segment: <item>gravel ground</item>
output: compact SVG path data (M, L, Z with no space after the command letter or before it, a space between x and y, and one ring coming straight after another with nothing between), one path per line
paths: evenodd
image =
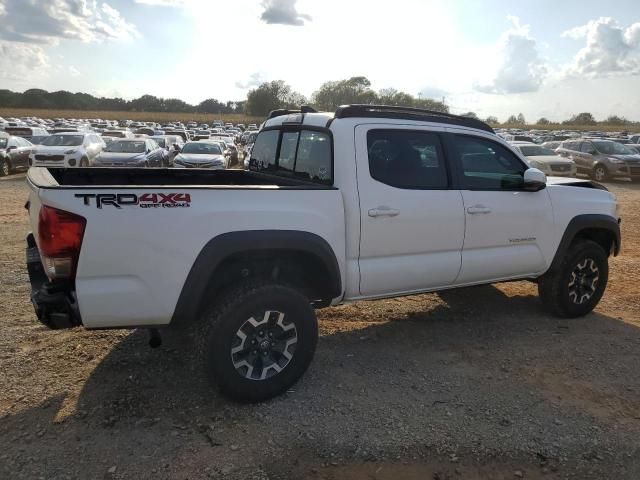
M612 261L610 286L596 312L581 320L558 320L545 314L538 300L534 284L521 282L351 305L319 311L321 336L313 366L291 392L265 404L247 406L227 402L196 375L189 356L170 335L160 349L148 349L145 331L48 331L37 323L28 299L29 291L23 257L23 239L28 227L24 205L27 191L22 174L0 180L0 305L0 478L13 479L199 479L203 478L272 479L534 479L640 479L640 216L640 186L621 181L609 184L620 200L623 219L623 255Z

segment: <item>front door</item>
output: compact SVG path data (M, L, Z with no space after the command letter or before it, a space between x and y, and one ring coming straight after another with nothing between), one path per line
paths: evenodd
M462 268L455 284L465 284L498 280L540 274L546 269L547 261L545 253L552 240L553 213L547 189L536 192L528 192L522 189L524 172L528 167L521 159L502 145L488 138L454 133L450 137L451 155L457 163L458 176L463 200L466 223L465 237L462 253Z
M371 297L426 290L450 285L459 273L464 232L464 213L460 191L451 188L451 176L445 157L440 131L412 126L394 126L358 125L356 129L356 158L361 220L361 236L359 262L360 272L360 292L362 296Z

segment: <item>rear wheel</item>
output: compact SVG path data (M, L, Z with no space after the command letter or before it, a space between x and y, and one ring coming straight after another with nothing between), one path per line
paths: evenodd
M285 391L293 385L307 369L314 355L318 334L316 316L307 298L291 287L271 283L251 282L230 291L217 302L218 306L205 316L205 333L201 336L199 352L209 379L216 384L223 394L238 401L257 402L269 399Z
M607 254L603 248L595 242L588 240L582 240L573 244L559 267L540 278L538 284L539 295L546 307L554 314L560 317L571 318L583 316L591 312L596 306L602 297L608 281L608 263Z
M607 170L605 166L601 164L599 164L594 167L592 175L595 180L598 181L605 181L609 179L609 175Z
M8 176L11 172L11 166L8 160L6 159L0 159L0 176Z

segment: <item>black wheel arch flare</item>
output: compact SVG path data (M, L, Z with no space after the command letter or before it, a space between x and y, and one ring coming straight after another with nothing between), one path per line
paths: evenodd
M574 217L568 224L563 235L551 265L548 271L555 271L561 263L568 252L569 248L575 239L585 232L601 231L606 232L613 238L613 253L616 257L619 254L621 246L620 221L611 216L602 214L582 214Z
M233 255L241 253L258 253L262 251L276 250L310 254L322 262L328 273L330 280L329 290L333 299L342 295L342 284L340 271L337 259L333 250L326 240L319 236L309 232L290 230L248 230L221 234L210 240L202 249L194 262L183 286L171 320L171 325L186 324L196 319L203 298L206 294L209 281L218 266Z

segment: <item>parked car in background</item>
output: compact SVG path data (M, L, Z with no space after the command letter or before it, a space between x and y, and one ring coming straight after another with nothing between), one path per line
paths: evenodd
M193 136L192 135L192 140L196 140L209 139L211 135L209 130L197 130Z
M183 144L181 138L179 137L163 135L157 135L159 136L148 137L155 141L160 147L165 149L167 153L168 162L168 166L173 166L175 158L180 151Z
M125 130L122 129L118 130L107 130L102 133L103 136L107 136L117 138L134 138L134 133L128 130Z
M201 140L199 141L187 142L174 160L174 166L178 168L196 168L223 169L227 167L228 161L224 155L223 149L218 141Z
M598 181L605 181L613 177L626 177L636 181L640 179L640 155L621 144L609 140L580 139L563 142L556 152L564 157L571 159L576 163L578 173L588 174Z
M53 134L44 139L39 145L34 147L31 153L31 165L36 166L67 167L87 167L92 165L96 157L104 148L106 144L99 135L95 133L79 132L67 132Z
M551 141L544 142L540 145L543 147L554 151L561 145L562 141L558 140L555 140Z
M529 165L542 171L548 176L575 177L577 172L576 165L571 159L565 158L557 154L552 150L530 142L511 142L512 146L522 154Z
M33 137L45 137L49 135L49 132L45 128L39 127L6 127L4 131L10 135L21 137L33 143L32 141Z
M6 176L17 170L29 168L29 160L33 145L27 140L21 137L13 136L0 131L0 176Z
M634 152L638 154L640 154L640 144L625 144L625 148L626 147Z
M190 140L189 134L188 134L186 130L176 129L174 130L166 130L165 133L166 135L177 136L181 137L184 143Z
M239 163L239 156L237 148L234 142L231 141L221 142L224 147L224 154L227 159L227 168L235 166Z
M169 167L169 156L167 151L159 146L155 141L149 138L140 138L138 139L123 139L113 140L96 159L95 166L112 167L135 167L139 168L148 167Z

